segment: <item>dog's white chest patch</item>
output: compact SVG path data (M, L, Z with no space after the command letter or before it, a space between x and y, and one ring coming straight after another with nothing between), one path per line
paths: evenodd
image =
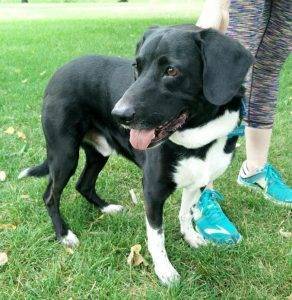
M194 157L179 160L175 168L175 171L173 175L174 180L178 187L186 187L191 185L195 188L199 188L205 186L212 181L224 173L231 161L232 153L228 154L225 153L224 150L227 138L224 137L219 139L211 146L206 155L205 159L201 159Z
M202 126L194 128L181 131L176 131L169 139L174 143L190 149L198 148L203 146L218 138L225 137L236 127L239 120L239 111L235 111L229 112L231 111L226 110L224 114Z
M115 152L114 149L111 148L104 136L98 134L92 131L90 131L85 135L84 140L85 142L90 144L91 145L100 153L105 157L109 156Z

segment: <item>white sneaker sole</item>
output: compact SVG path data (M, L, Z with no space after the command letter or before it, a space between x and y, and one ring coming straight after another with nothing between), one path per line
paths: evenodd
M243 239L242 235L240 235L240 237L236 242L232 243L215 243L215 242L204 238L204 237L196 225L196 230L201 236L208 244L211 244L215 246L234 246L240 243Z

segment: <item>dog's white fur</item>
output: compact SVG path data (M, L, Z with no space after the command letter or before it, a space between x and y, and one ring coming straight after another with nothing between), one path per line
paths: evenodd
M197 202L198 201L201 194L200 190L195 188L189 187L188 188L184 188L182 194L181 206L179 214L180 227L181 233L183 236L186 242L192 247L196 248L202 245L206 245L206 242L199 233L195 231L193 226L192 223L192 208Z
M108 143L105 137L94 132L89 132L85 135L84 140L84 142L88 143L93 146L96 150L98 152L101 154L105 157L107 157L115 153L115 152Z
M183 130L184 131L177 131L171 135L169 139L174 143L182 146L186 148L193 149L201 147L205 145L218 138L227 136L236 126L238 122L239 118L239 112L229 112L227 109L223 115L213 120L202 126L196 128Z
M31 168L27 168L23 170L19 173L18 178L19 179L21 179L28 176L30 169Z
M101 212L107 214L114 214L122 211L124 208L123 206L114 204L111 204L106 206L101 209Z
M224 173L231 161L232 153L228 154L224 153L224 148L226 143L227 137L222 137L217 140L210 148L207 153L205 159L201 159L193 157L188 158L180 160L177 165L175 169L175 173L173 174L174 180L178 187L186 187L191 186L198 189L206 185Z
M69 229L67 235L61 238L61 243L68 247L73 248L78 246L79 245L79 241L76 235L70 230Z
M166 285L170 285L178 281L180 277L178 273L169 261L165 247L165 243L164 230L162 229L155 229L150 226L146 217L146 224L148 243L148 249L152 257L153 262L156 275L157 275L162 283Z

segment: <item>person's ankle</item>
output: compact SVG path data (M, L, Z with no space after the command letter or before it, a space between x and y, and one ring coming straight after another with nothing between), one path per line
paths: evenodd
M250 161L246 160L246 167L248 172L251 173L257 172L259 170L263 169L266 163L266 162Z
M247 160L245 161L244 161L241 168L244 172L243 171L244 176L242 177L249 177L254 175L264 168L264 167L266 163L261 163L253 161L249 161Z

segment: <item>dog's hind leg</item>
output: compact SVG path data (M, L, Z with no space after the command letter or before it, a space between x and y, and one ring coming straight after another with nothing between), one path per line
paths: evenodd
M204 244L205 246L206 242L203 238L194 228L192 222L193 215L192 208L198 201L201 194L200 189L192 187L187 187L183 189L180 212L179 213L180 228L181 233L188 244L192 247L196 248Z
M123 210L123 206L120 205L110 204L105 201L98 196L95 189L95 184L98 176L100 172L103 168L107 161L109 157L108 156L104 156L94 149L94 147L85 143L82 146L85 152L86 157L86 161L84 169L76 185L76 189L91 203L93 204L104 213L115 213Z
M76 169L78 161L79 150L76 144L71 142L66 144L66 140L67 139L63 138L62 143L56 143L55 145L65 145L68 147L60 147L56 149L48 151L49 163L49 182L46 190L43 197L46 206L54 227L57 239L62 243L70 247L77 246L79 242L77 237L73 232L69 230L61 215L60 210L60 200L62 192L68 182L70 178L74 173Z

